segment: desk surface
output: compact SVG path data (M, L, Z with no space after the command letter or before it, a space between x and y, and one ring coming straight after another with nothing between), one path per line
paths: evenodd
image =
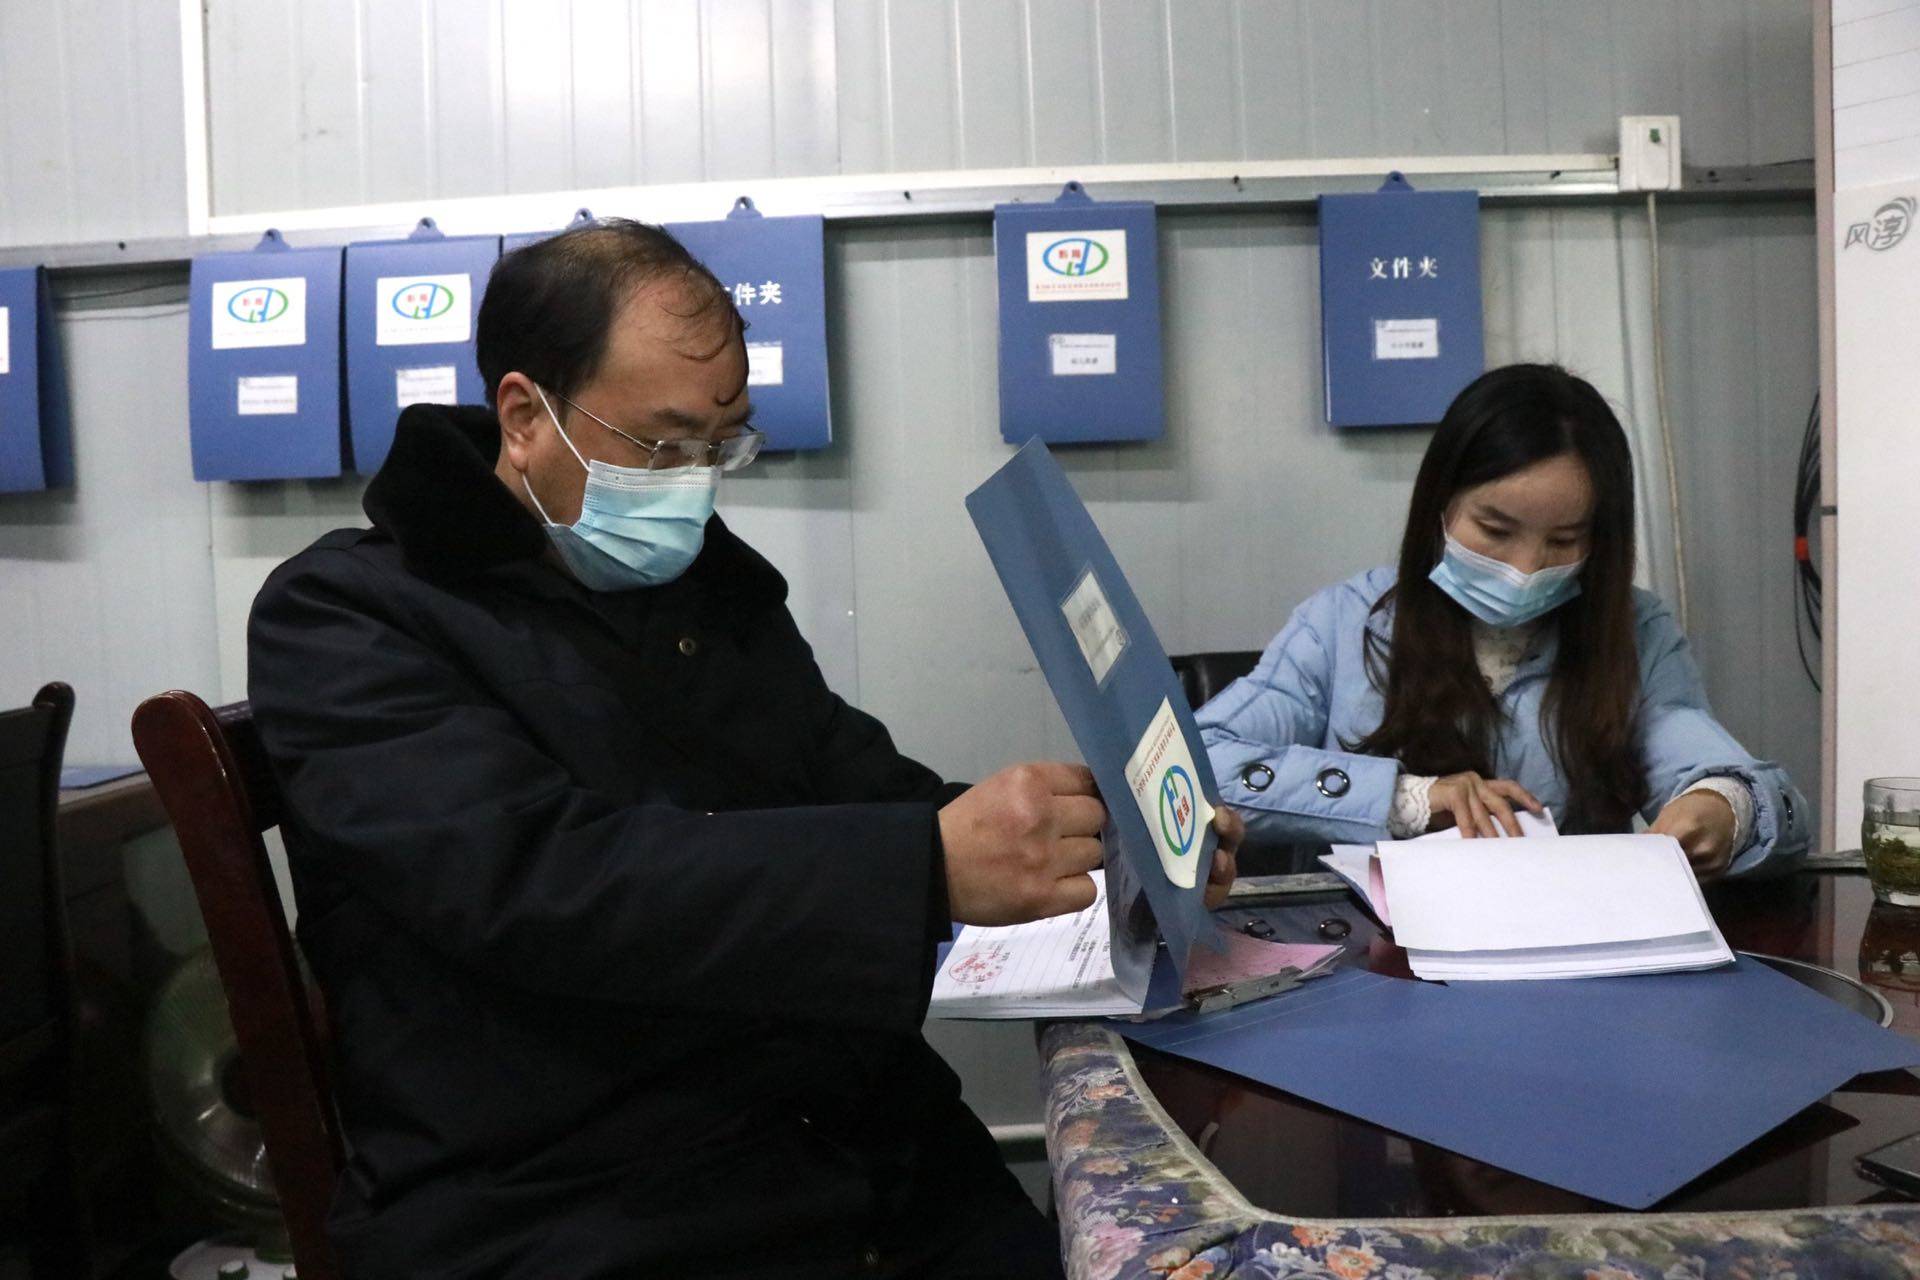
M1597 1211L1605 1206L1458 1156L1224 1072L1133 1046L1140 1075L1170 1115L1242 1194L1263 1210L1305 1217L1367 1218ZM1819 963L1875 987L1893 1006L1896 1031L1920 1039L1920 912L1875 905L1863 874L1803 874L1766 884L1721 886L1708 891L1709 902L1730 944L1741 950ZM1862 1078L1745 1149L1656 1207L1661 1210L1773 1209L1874 1202L1893 1198L1853 1170L1854 1156L1920 1129L1920 1081L1906 1072ZM1350 925L1347 962L1408 977L1403 954L1344 893L1222 913L1230 920L1265 919L1281 941L1322 941L1321 922L1337 918Z

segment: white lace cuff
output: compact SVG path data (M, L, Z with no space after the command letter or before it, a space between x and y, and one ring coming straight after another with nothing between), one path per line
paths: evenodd
M1404 839L1424 834L1431 823L1430 791L1437 778L1417 776L1402 773L1397 780L1390 810L1388 825L1389 834L1396 839Z
M1755 804L1752 793L1747 784L1735 777L1718 776L1703 779L1682 793L1710 792L1723 798L1733 810L1736 826L1732 847L1735 855L1744 850L1754 834Z

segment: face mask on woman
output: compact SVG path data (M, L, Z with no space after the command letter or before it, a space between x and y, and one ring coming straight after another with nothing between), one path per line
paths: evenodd
M1474 551L1443 531L1446 547L1442 558L1430 573L1430 580L1469 613L1492 626L1505 628L1522 625L1547 614L1580 594L1578 577L1586 562L1585 558L1566 565L1546 567L1528 575L1502 560Z

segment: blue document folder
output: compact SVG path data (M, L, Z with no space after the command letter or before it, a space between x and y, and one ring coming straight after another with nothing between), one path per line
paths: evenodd
M391 445L400 411L414 403L473 404L485 402L487 390L476 365L474 332L486 281L501 252L499 235L447 237L430 218L424 218L406 240L356 242L345 249L343 300L345 365L351 458L355 471L370 476L380 468Z
M726 217L711 221L667 224L667 229L713 273L729 293L746 327L745 336L754 425L765 433L767 450L792 451L826 448L832 441L824 259L824 220L820 215L764 217L744 195Z
M342 473L341 331L342 250L337 247L292 249L278 230L268 229L254 250L200 255L191 266L188 371L192 466L197 481L245 481L332 477Z
M1014 444L1036 437L1056 443L1159 439L1166 422L1156 207L1148 201L1094 201L1077 182L1070 182L1054 202L996 204L994 218L999 327L999 396L1002 438Z
M1450 987L1348 969L1277 998L1204 1017L1180 1012L1158 1022L1117 1028L1132 1041L1229 1071L1521 1175L1631 1209L1651 1206L1859 1074L1920 1064L1920 1044L1881 1028L1752 959L1741 957L1731 969L1572 981L1466 983Z
M42 266L0 269L0 493L44 490L72 486L73 474L66 373L62 363L46 271Z
M1218 802L1217 787L1180 684L1145 614L1098 529L1056 460L1036 438L968 497L966 504L1023 630L1111 814L1105 861L1117 967L1129 933L1136 937L1143 901L1182 980L1190 946L1199 939L1218 947L1204 901L1206 877L1217 841L1203 815Z
M1474 191L1416 191L1396 172L1376 193L1326 195L1319 198L1322 327L1327 422L1338 427L1437 423L1454 396L1484 370L1478 198Z

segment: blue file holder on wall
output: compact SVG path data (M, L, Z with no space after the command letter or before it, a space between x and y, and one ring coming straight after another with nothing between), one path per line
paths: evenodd
M69 487L73 482L68 397L57 332L53 323L50 287L43 267L0 269L0 492L22 492Z
M448 237L428 218L424 218L405 240L354 243L345 249L345 346L350 444L354 470L366 475L378 469L390 447L399 410L413 403L481 403L486 394L475 360L474 330L487 277L500 253L499 235Z
M1321 196L1319 200L1323 354L1328 425L1339 427L1428 424L1437 422L1454 396L1484 370L1478 195L1472 191L1418 192L1394 172L1376 193Z
M342 412L340 362L341 251L338 247L294 249L272 228L252 251L202 255L191 264L188 363L191 451L194 478L201 481L243 481L328 477L342 474Z
M725 220L668 224L666 229L710 269L731 295L744 323L754 425L765 433L769 450L807 450L825 448L832 439L825 305L824 256L824 219L819 216L764 217L747 197L739 198Z
M1004 204L996 206L994 227L999 303L999 405L1003 440L1019 444L1036 437L1050 443L1150 440L1162 436L1165 423L1156 210L1151 202L1096 202L1074 181L1050 205Z

